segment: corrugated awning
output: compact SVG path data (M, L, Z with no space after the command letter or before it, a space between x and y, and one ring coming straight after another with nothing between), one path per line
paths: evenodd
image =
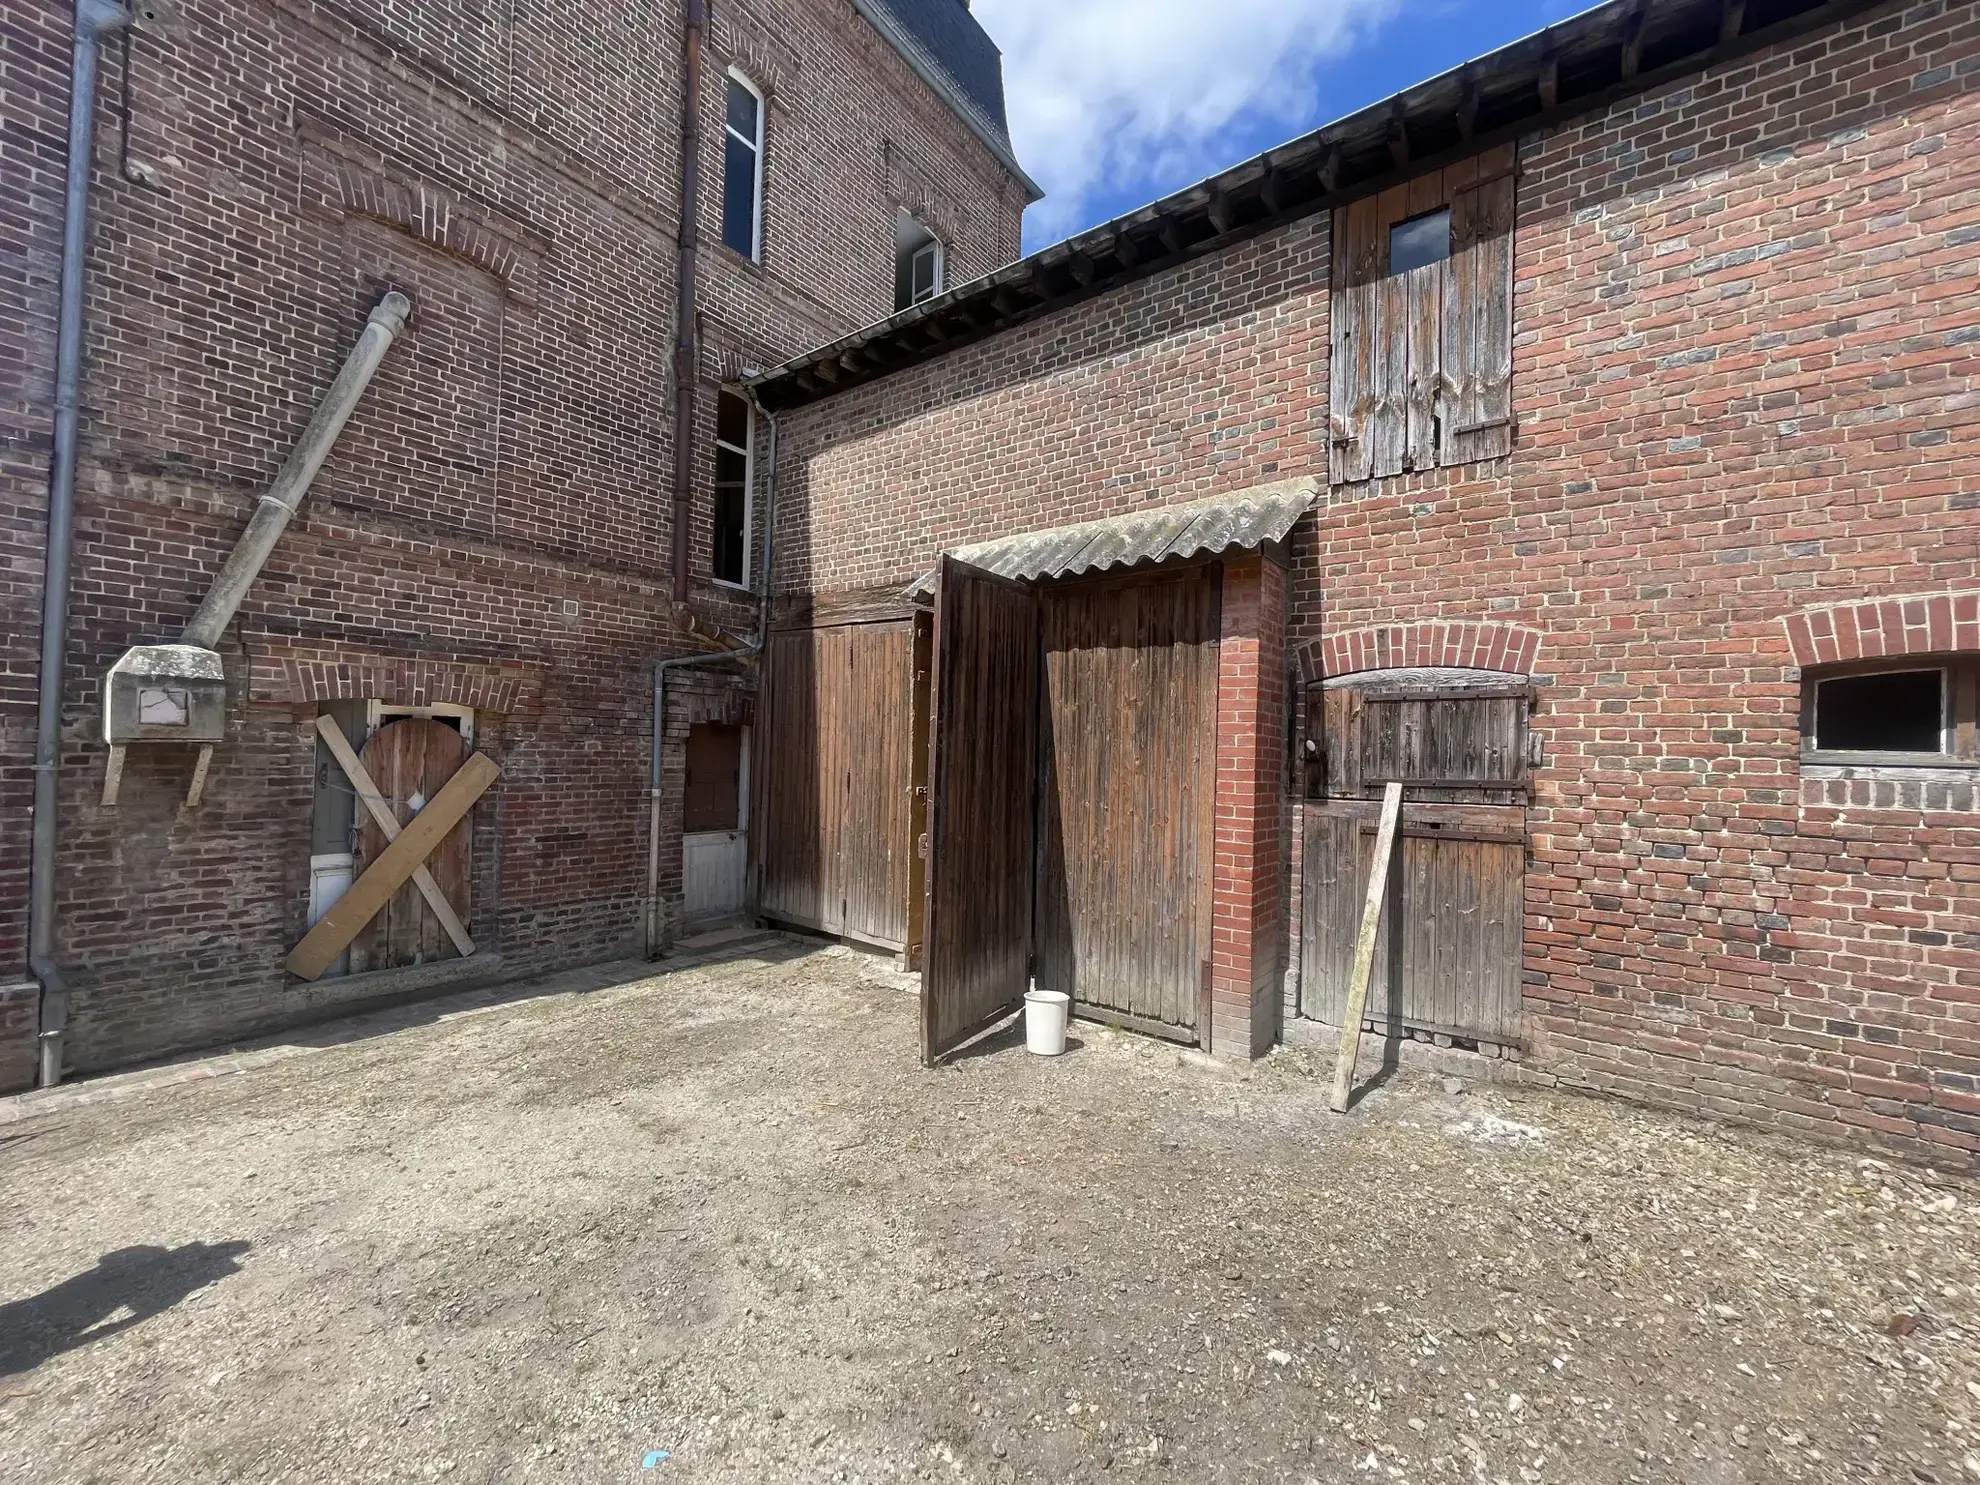
M1189 504L1133 511L1116 517L1046 529L952 549L948 554L958 560L1009 577L1026 580L1072 576L1169 558L1251 549L1284 538L1313 502L1318 485L1313 477L1301 477ZM911 599L925 598L935 590L936 571L929 571L906 591Z

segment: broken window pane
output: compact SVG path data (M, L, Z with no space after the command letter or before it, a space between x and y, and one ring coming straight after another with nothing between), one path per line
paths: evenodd
M1828 678L1817 681L1814 714L1814 748L1819 751L1939 753L1944 752L1945 671L1938 669L1881 672Z

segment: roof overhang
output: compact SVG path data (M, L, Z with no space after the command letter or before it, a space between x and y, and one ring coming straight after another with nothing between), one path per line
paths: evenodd
M1609 0L1187 188L795 358L750 380L764 406L776 410L820 400L1140 279L1181 266L1277 227L1348 202L1433 169L1735 58L1890 3L1894 0Z
M1254 549L1284 539L1315 499L1317 481L1303 476L1189 504L1139 510L1104 519L1061 526L956 548L946 553L956 560L1006 577L1029 580L1069 577L1163 560ZM934 592L937 572L932 570L908 588L907 597L918 602Z
M886 10L868 0L851 0L856 11L868 21L1022 185L1027 194L1027 205L1042 200L1046 192L1020 167L1009 141L919 41L902 27Z

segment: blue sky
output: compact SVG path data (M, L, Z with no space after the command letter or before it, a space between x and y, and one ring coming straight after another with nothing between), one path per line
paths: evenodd
M1026 215L1025 249L1031 251L1147 202L1586 7L1590 0L974 0L973 9L1002 49L1013 141L1020 159L1049 195Z

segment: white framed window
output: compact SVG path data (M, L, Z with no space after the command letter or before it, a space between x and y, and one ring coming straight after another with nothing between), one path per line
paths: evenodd
M747 399L725 387L718 394L713 521L711 537L712 574L718 583L748 589L753 512L753 408Z
M762 208L764 98L758 89L742 74L732 69L728 75L725 131L723 219L722 234L725 244L754 262L760 260Z
M900 311L941 295L945 286L945 253L943 243L909 213L901 212L897 217L896 242L895 311Z

